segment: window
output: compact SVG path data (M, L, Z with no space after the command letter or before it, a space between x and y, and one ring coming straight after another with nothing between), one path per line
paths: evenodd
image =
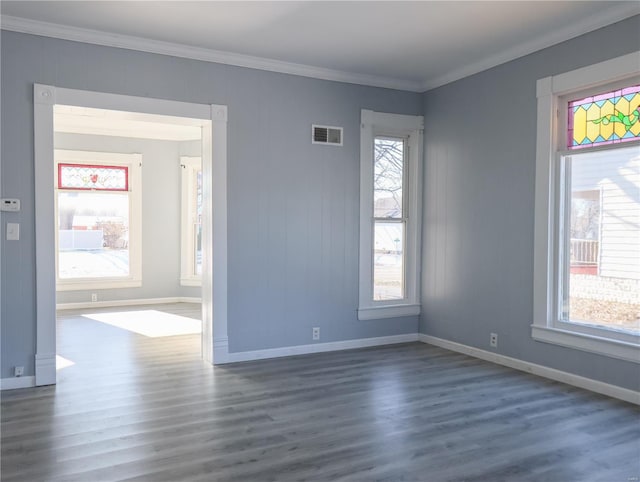
M57 223L56 240L57 262L56 269L58 290L85 290L141 286L140 225L140 174L141 156L137 154L123 154L62 150L56 149L55 154L55 204Z
M421 178L422 117L379 113L363 109L361 130L360 267L360 281L358 317L362 320L416 315L420 314L419 293L420 198Z
M180 161L182 170L182 203L181 226L182 233L181 240L181 275L180 284L186 286L201 286L202 262L202 166L201 157L181 157Z
M610 61L538 81L538 132L536 174L536 232L534 260L534 321L532 335L537 340L594 352L640 363L640 70L640 56L638 52Z
M373 216L374 231L373 262L374 269L373 276L373 301L404 300L405 285L404 268L404 241L406 229L406 205L404 201L405 167L406 139L401 138L374 136L374 172L373 187L374 191Z

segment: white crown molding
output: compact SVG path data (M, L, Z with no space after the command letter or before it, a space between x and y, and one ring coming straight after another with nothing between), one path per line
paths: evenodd
M421 82L375 76L348 72L234 53L124 35L45 22L10 16L1 16L1 29L10 31L98 45L132 50L216 63L325 80L415 92L423 92Z
M588 17L579 22L573 23L554 32L525 43L520 44L499 53L447 73L438 77L424 81L421 86L423 91L430 90L478 73L568 40L636 15L640 14L640 2L630 1L616 8L611 8Z
M111 47L121 48L190 59L326 80L415 92L423 92L455 81L491 68L630 17L640 14L640 2L627 2L615 8L610 8L544 36L511 48L440 76L422 81L415 81L360 74L234 53L124 35L45 22L10 16L1 16L1 28L5 30Z

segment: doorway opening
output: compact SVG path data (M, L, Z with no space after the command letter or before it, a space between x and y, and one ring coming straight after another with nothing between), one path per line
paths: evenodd
M37 331L35 365L35 385L56 384L56 304L68 308L85 310L88 303L94 321L110 328L126 326L127 319L112 320L123 305L135 305L136 319L126 330L140 336L149 314L171 326L171 316L185 317L183 308L156 310L158 301L166 301L165 305L198 299L188 293L200 289L201 347L202 359L212 363L226 363L228 348L226 314L227 241L226 162L226 106L196 104L85 91L34 84L34 113L36 186L36 290ZM178 272L179 296L159 296L151 291L158 277L145 279L147 248L143 244L149 217L166 218L169 210L181 212L182 193L169 207L154 205L145 211L132 188L138 183L144 188L140 175L154 172L149 166L158 155L142 155L153 159L145 162L137 148L110 148L115 138L126 139L130 143L153 140L145 138L154 135L166 142L166 135L188 136L200 132L199 152L186 149L177 157L201 158L199 193L199 223L187 222L194 231L190 238L191 276ZM153 244L148 249L162 251L167 244L160 233L150 234ZM149 265L162 271L168 263L157 261ZM179 222L174 233L179 239L183 223ZM181 175L176 173L174 181L182 188ZM176 163L177 173L184 169L180 158ZM194 286L196 272L200 278L201 287ZM177 253L178 265L182 266L184 255ZM102 145L85 144L98 138ZM136 136L122 136L126 132L137 132ZM149 190L159 187L153 182ZM136 295L126 290L138 290Z
M198 120L57 104L54 108L54 203L55 212L57 340L56 368L60 379L84 370L89 366L112 370L115 359L127 366L143 350L163 354L172 344L179 345L182 354L200 357L201 348L202 206L202 129ZM148 338L168 338L161 349Z

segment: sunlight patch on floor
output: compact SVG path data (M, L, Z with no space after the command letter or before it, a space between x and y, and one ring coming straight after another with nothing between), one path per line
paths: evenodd
M83 317L88 318L142 335L152 338L201 333L201 321L199 320L153 310L145 310L141 311L134 311L107 313L84 314Z
M56 355L56 370L59 370L75 365L75 362L74 362L59 355Z

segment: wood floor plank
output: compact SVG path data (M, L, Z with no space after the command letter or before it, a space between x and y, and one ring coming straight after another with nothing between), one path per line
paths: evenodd
M242 363L213 368L201 360L199 334L151 337L92 319L80 311L63 311L58 318L58 353L74 364L60 370L58 386L1 392L1 480L6 482L189 481L293 481L298 480L458 482L462 481L627 482L640 475L640 410L636 406L421 343L414 343ZM158 311L198 320L201 309L192 303L134 307L132 311ZM114 314L127 310L119 307L91 311Z

